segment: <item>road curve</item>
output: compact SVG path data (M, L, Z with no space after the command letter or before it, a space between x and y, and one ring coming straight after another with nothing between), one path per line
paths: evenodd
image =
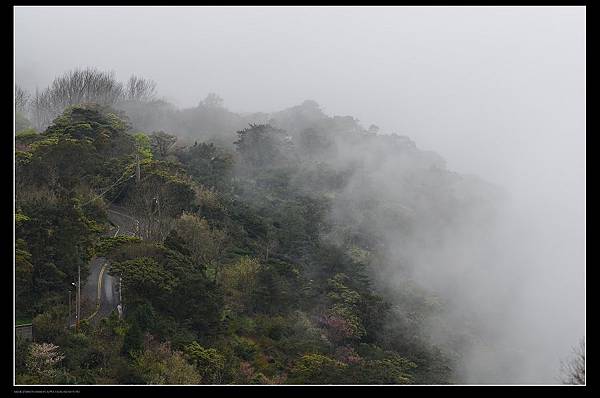
M109 264L107 259L102 257L94 257L90 263L90 273L84 285L82 283L82 319L94 323L107 316L116 308L119 303L119 279L108 274L108 270ZM124 209L116 206L112 206L108 210L108 218L115 227L109 231L110 236L126 235L135 236L136 227L139 225L136 219L126 214Z

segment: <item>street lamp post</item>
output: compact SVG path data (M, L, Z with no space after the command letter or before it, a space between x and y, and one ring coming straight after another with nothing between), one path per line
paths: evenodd
M76 291L75 297L76 301L75 306L75 314L76 322L75 324L76 330L77 332L78 322L78 296ZM78 284L74 282L73 282L70 284L74 287L78 287ZM69 300L70 298L70 293L71 291L69 289Z
M71 321L71 291L69 288L68 293L68 306L69 310L68 315L68 326L70 329Z

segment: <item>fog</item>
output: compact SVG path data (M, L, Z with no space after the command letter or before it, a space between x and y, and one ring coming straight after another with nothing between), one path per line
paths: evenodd
M386 231L386 243L397 248L388 254L406 256L414 266L411 276L452 304L441 320L431 320L432 336L444 344L444 332L439 325L458 325L463 312L476 312L485 322L487 341L478 342L462 356L459 381L469 383L558 383L559 363L585 333L585 203L586 11L584 7L318 7L206 7L188 8L150 7L16 7L15 12L15 82L31 92L44 88L57 76L78 66L112 70L121 81L133 74L156 80L160 94L180 108L196 106L210 91L220 94L229 110L240 113L280 111L312 98L327 115L352 115L365 127L376 124L380 134L398 133L409 137L421 149L438 153L451 171L476 176L499 187L504 198L495 213L494 228L483 235L466 222L459 228L439 231L444 238L437 247L414 245L392 231ZM378 167L373 179L381 178L384 198L402 199L403 192L388 182L400 161ZM392 285L397 276L392 265L384 274ZM446 262L454 264L441 272L437 265Z

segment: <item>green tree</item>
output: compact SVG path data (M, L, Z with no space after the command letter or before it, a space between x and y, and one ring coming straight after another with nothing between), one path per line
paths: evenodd
M165 270L154 258L146 257L141 257L136 259L120 262L112 263L109 270L110 274L114 275L118 275L122 278L123 290L123 295L128 298L128 301L142 300L154 297L159 298L161 295L171 293L176 284L176 280L173 275Z
M54 307L41 314L40 314L33 318L32 323L36 341L51 343L55 341L66 332L65 328L67 324L67 314L63 307Z
M172 351L171 347L169 343L156 343L152 340L146 342L144 351L134 355L134 362L144 381L148 384L200 384L200 376L196 371L193 365L189 364L185 359L183 353L178 351Z
M286 135L284 130L274 128L268 124L264 125L259 125L251 124L248 128L238 131L238 139L235 143L238 152L241 158L242 163L250 167L259 169L264 168L279 167L287 163L290 159L293 145L291 141Z
M253 309L252 297L257 287L257 276L260 269L261 265L257 259L246 256L239 258L236 262L228 266L224 267L219 277L219 284L223 288L228 305L235 311L241 311L239 312L250 311Z
M185 347L184 351L187 357L195 366L201 375L203 384L221 384L223 380L223 376L225 368L225 357L219 353L215 348L204 348L198 342L193 342Z
M195 264L205 266L210 266L214 271L218 271L215 262L222 254L225 248L226 240L226 235L223 231L216 228L211 228L206 219L199 217L194 214L185 212L176 220L174 231L183 239L186 248Z
M347 365L341 362L321 354L314 353L303 355L295 364L288 377L289 384L339 384L343 373Z
M218 147L212 143L195 143L194 145L175 151L175 155L179 161L183 164L190 175L197 183L210 188L216 188L222 190L229 187L233 167L234 163L232 155L228 152Z
M136 154L140 156L140 162L144 163L152 159L153 155L152 148L152 143L151 138L147 135L141 132L133 134L135 141Z

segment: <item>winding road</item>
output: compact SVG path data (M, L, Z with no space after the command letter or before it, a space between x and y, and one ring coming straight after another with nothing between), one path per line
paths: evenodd
M82 283L81 296L82 303L81 310L81 319L93 323L97 322L101 319L107 317L112 311L116 309L120 302L119 288L120 290L119 278L108 274L109 263L107 259L102 257L94 257L90 263L90 273L84 285ZM114 226L108 233L111 236L126 235L135 236L139 225L138 221L132 217L126 214L126 210L121 207L112 205L108 210L108 218Z

